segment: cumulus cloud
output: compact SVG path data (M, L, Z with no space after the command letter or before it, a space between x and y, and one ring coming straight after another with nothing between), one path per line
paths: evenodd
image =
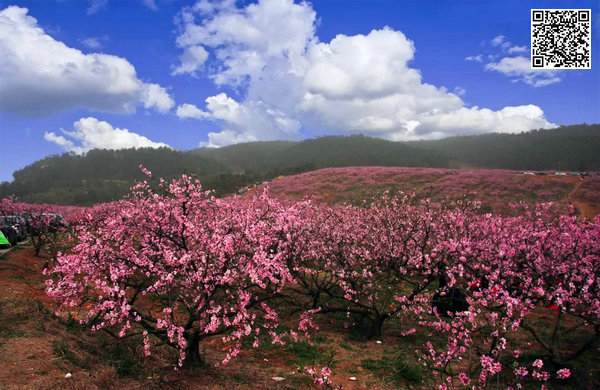
M534 87L542 87L562 81L560 71L539 69L531 69L530 63L530 59L522 56L518 56L516 57L505 57L497 62L491 62L485 65L485 69L498 72L510 77L514 81L523 82Z
M173 72L174 75L187 73L195 75L196 70L198 70L204 63L208 57L208 52L201 46L190 46L185 49L183 53L179 58L181 64L175 68Z
M177 107L176 114L179 118L184 119L192 118L197 119L209 118L210 114L205 112L201 110L196 106L192 104L182 104Z
M164 143L154 142L146 137L130 131L127 129L114 128L110 123L91 117L86 118L82 118L75 122L73 130L67 130L61 129L62 136L52 132L46 132L43 139L63 147L66 151L78 154L82 154L92 149L118 149L148 147L154 148L171 146Z
M291 0L264 0L239 8L234 1L214 2L204 0L182 10L178 18L181 31L176 43L184 52L192 47L202 47L208 52L208 75L216 85L232 87L244 91L242 99L237 100L223 93L206 98L204 109L186 103L178 108L178 115L183 118L210 119L220 124L222 131L210 133L206 145L217 146L250 140L289 139L299 138L302 127L313 134L345 134L362 133L393 140L427 139L453 135L496 131L509 132L551 127L540 108L532 105L509 107L496 111L477 107L468 108L460 97L464 90L456 89L454 93L423 81L419 70L411 66L415 51L414 43L401 32L387 27L351 36L339 34L329 42L320 42L315 31L317 15L308 3L295 3ZM472 60L483 61L483 56L474 56ZM497 37L498 47L506 41Z
M78 107L103 111L131 113L139 105L165 113L175 104L165 89L156 84L148 84L138 78L134 66L126 60L117 56L95 53L85 54L54 39L38 26L37 20L28 15L28 9L11 6L0 11L0 110L27 116L43 116L59 111Z
M205 147L214 148L227 145L239 143L258 141L259 140L252 135L247 133L242 133L232 130L227 129L217 132L211 132L208 134L209 140L208 142L200 142L199 145L201 147Z
M149 109L153 109L161 113L165 113L169 111L175 104L174 100L170 97L166 89L157 84L149 83L151 84L143 84L142 95L142 101L145 108Z

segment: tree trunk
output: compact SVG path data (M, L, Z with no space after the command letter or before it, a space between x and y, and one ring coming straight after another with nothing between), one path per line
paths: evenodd
M31 236L32 245L34 248L34 252L36 257L39 257L42 245L42 241L41 237L37 237L34 235Z
M371 326L369 334L369 338L376 338L381 336L382 332L382 327L384 322L387 317L383 315L379 315L371 319Z
M194 332L189 335L189 337L186 337L187 344L186 351L186 355L184 363L187 366L194 366L203 365L204 361L199 349L199 345L201 340L201 338L198 332Z

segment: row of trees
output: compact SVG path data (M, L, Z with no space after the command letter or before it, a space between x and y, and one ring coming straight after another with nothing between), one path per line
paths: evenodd
M147 355L158 342L179 350L179 365L201 359L199 345L204 339L221 333L230 349L224 362L237 355L248 338L256 348L266 333L271 342L284 343L287 338L310 337L314 317L343 312L365 327L368 337L380 336L390 318L401 322L404 335L422 332L426 339L433 334L446 340L417 346L420 361L433 373L441 388L484 387L497 374L513 387L526 380L544 381L569 377L568 363L595 347L600 337L600 221L578 221L574 215L557 215L545 204L533 209L523 205L518 217L505 217L477 213L478 202L466 200L445 204L416 199L409 195L386 196L363 206L327 206L306 200L285 205L269 197L267 192L252 199L216 199L193 178L185 176L177 180L139 183L126 199L88 209L73 230L71 250L59 255L47 281L47 292L69 310L82 309L88 314L82 322L120 337L140 334ZM515 334L525 335L543 351L542 358L530 364L519 358L523 341L515 342ZM546 327L552 326L551 338L545 339L531 319L540 309L553 313ZM331 387L330 367L310 371L318 383ZM577 345L564 346L562 337L576 330L586 337ZM290 322L289 312L295 312L296 325L286 332L278 330L281 321Z

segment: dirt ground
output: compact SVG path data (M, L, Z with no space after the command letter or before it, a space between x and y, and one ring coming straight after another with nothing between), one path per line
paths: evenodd
M391 384L381 376L360 366L360 362L365 358L365 349L369 349L368 358L380 359L386 356L386 342L348 340L345 334L328 331L316 332L317 346L313 348L306 343L295 346L279 347L268 345L249 351L244 351L227 365L214 366L222 359L224 348L219 338L204 344L206 366L177 372L173 370L173 354L169 351L158 351L149 358L144 358L139 343L122 343L101 332L94 333L73 321L54 315L56 306L44 292L44 276L41 271L46 258L36 258L31 247L19 246L0 258L0 389L234 389L308 389L314 387L310 378L299 372L298 366L308 366L313 361L325 361L329 355L334 355L335 368L334 382L351 389L423 388L419 386L403 385L403 381ZM276 382L272 377L284 377L284 381Z
M425 340L400 336L401 329L399 324L392 322L384 326L384 336L378 340L366 340L352 332L344 318L318 317L319 329L313 336L314 347L305 342L287 344L282 347L265 343L257 348L244 350L227 365L218 365L225 354L226 347L218 337L206 340L202 347L206 362L204 366L178 371L173 371L173 364L176 359L172 350L156 348L150 357L144 358L140 339L117 340L102 332L93 332L67 317L55 315L56 305L44 292L44 278L42 268L47 259L35 257L31 246L20 246L0 257L0 390L25 389L72 389L76 390L101 389L215 389L309 389L316 388L308 376L300 372L300 368L333 360L333 382L349 390L378 389L425 389L432 388L428 375L415 361L415 348ZM600 353L596 348L577 368L577 382L566 382L564 386L547 388L582 389L600 388ZM544 326L554 312L544 309L531 315L531 320ZM523 350L535 356L535 346L527 345L525 334L518 334L516 339L523 337ZM283 377L283 381L274 381L273 377Z

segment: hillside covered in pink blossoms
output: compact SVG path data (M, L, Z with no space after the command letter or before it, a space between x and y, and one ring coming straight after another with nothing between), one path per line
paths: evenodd
M591 218L598 213L600 194L600 176L594 173L582 180L579 176L556 176L552 171L545 175L524 175L522 171L502 170L472 170L429 168L386 167L346 167L342 168L327 168L281 178L269 183L270 195L281 199L296 200L312 195L316 200L332 203L344 202L359 203L366 199L375 197L387 190L414 193L418 196L435 200L456 199L466 196L471 196L482 202L482 212L505 213L510 212L510 203L519 202L555 202L562 208L572 202L578 209L584 209L587 217Z

